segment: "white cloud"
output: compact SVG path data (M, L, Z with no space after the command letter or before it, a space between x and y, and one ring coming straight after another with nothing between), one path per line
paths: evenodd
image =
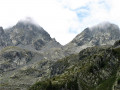
M43 27L53 38L55 37L57 41L58 41L62 44L65 44L72 40L75 36L76 35L81 32L84 28L94 25L103 21L109 21L113 23L118 24L120 27L120 10L119 12L120 5L120 1L118 0L0 0L0 12L1 10L0 19L0 25L4 27L5 28L9 26L13 25L19 20L25 17L32 17L35 21L39 23L39 25Z
M108 21L112 23L114 23L120 26L120 10L119 12L120 6L120 1L118 0L62 0L61 3L62 3L64 7L69 8L71 10L77 10L75 11L77 14L78 9L79 10L81 14L85 12L86 12L89 14L84 17L82 16L77 17L81 20L79 20L78 24L80 25L75 27L77 27L76 31L77 29L77 32L81 32L84 28L88 27L92 27L90 26L95 25L99 23L104 21ZM83 7L83 9L80 8ZM83 18L81 19L79 18ZM70 4L67 4L68 3Z

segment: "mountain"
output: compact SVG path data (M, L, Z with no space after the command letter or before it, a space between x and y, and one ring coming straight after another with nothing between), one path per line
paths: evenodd
M6 33L10 38L11 39L14 46L18 46L23 48L24 47L28 49L35 50L42 50L40 49L48 43L48 42L52 41L52 39L48 33L41 27L40 26L35 24L31 22L25 21L19 21L16 25L11 28L7 29L6 32ZM58 43L54 42L55 43L58 45ZM60 44L59 45L60 47Z
M81 88L84 90L88 90L98 88L100 88L100 89L97 90L101 90L101 87L107 88L105 87L107 86L104 87L104 83L108 83L106 82L114 78L116 83L119 77L117 74L119 70L119 53L120 41L114 42L119 39L120 39L120 33L119 28L117 25L106 22L97 25L89 28L87 28L81 33L76 36L71 42L64 46L63 46L53 38L50 37L49 33L48 33L40 26L36 24L31 21L27 21L25 20L23 21L19 21L17 24L10 28L4 29L1 26L0 31L0 86L0 90L25 90L29 88L31 89L29 90L37 90L37 88L40 90L51 90L51 88L55 88L52 90L66 90L66 88L69 90L79 90L76 88ZM119 87L119 84L114 84L115 87ZM110 87L114 85L111 81ZM45 89L45 85L46 87L48 89ZM32 87L30 86L33 85Z
M67 49L73 53L75 52L76 53L80 52L79 51L88 47L98 46L105 45L113 45L113 44L115 41L120 39L120 30L118 26L114 24L108 22L104 22L102 23L101 23L95 26L89 28L89 27L85 29L79 34L69 43L65 46L65 49Z

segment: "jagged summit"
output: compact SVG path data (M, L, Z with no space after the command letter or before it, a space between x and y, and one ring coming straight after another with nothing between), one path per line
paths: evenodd
M8 30L5 30L5 34L7 35L7 39L8 37L12 43L12 44L8 46L10 46L15 45L13 46L17 46L30 50L41 50L41 48L47 44L47 43L52 41L52 39L47 31L44 30L40 25L36 24L36 23L33 19L29 18L27 18L22 20L21 20L17 22L17 24L12 27L7 29ZM3 33L4 31L1 26L0 31L0 33ZM54 42L54 44L58 45L57 42ZM60 44L59 46L61 46Z

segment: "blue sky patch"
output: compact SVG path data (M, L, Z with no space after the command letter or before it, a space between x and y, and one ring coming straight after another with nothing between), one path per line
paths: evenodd
M77 34L78 33L77 30L73 29L74 28L69 28L69 32L68 30L69 33Z
M73 10L71 8L72 11L76 12L76 14L81 22L84 18L85 18L90 15L90 9L89 5L85 5L85 6L80 7Z
M104 6L104 7L108 12L110 9L110 5L103 0L102 0L98 3Z
M87 12L78 12L76 13L80 20L90 15L89 14L88 12Z

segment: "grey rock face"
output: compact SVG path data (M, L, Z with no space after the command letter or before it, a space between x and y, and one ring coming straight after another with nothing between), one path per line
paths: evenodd
M78 52L83 49L87 47L97 46L106 45L113 45L113 44L115 41L120 39L120 31L118 26L107 22L103 23L97 25L90 28L87 28L82 32L75 37L70 43L65 46L65 48L66 48L71 51L76 52ZM69 49L70 47L71 49L71 50Z
M51 40L52 40L49 34L41 27L31 23L25 23L21 21L19 22L14 26L11 28L7 30L6 31L6 32L9 36L12 41L12 43L16 46L18 46L23 45L21 46L29 45L33 48L37 50L40 50L41 47Z
M9 37L4 31L2 27L0 27L0 49L7 46L12 45L12 43Z
M16 69L17 68L20 66L25 65L30 61L31 61L34 56L32 52L21 49L17 47L11 46L9 47L7 47L3 49L2 50L0 54L0 69L4 72Z
M40 50L41 47L45 45L45 42L43 40L39 39L40 40L35 41L33 44L36 50Z

